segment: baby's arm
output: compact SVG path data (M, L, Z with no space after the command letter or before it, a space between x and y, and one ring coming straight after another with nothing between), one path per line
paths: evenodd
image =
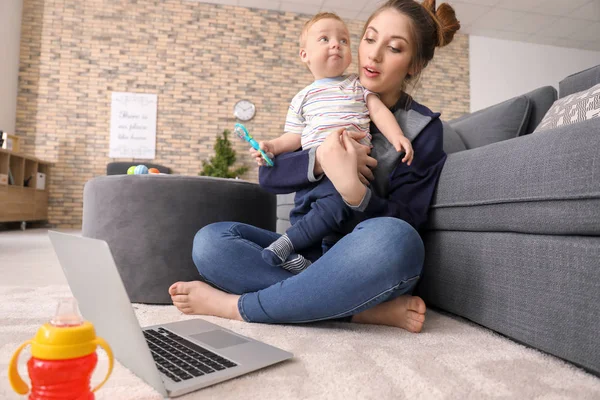
M367 106L371 119L388 140L394 147L399 152L403 150L406 154L402 161L410 165L413 158L413 151L411 143L404 135L398 123L393 114L385 105L377 95L373 94L369 94L367 97Z
M301 135L294 133L287 132L277 138L267 141L268 150L276 156L280 154L297 150L301 147Z
M301 146L301 137L306 124L304 116L302 112L302 106L306 97L306 88L294 96L287 113L284 128L284 134L276 139L259 142L260 148L268 154L269 152L274 156L298 150ZM250 150L260 166L265 165L263 160L259 152Z
M273 157L283 153L295 151L301 147L301 135L294 133L287 132L275 139L263 141L259 141L260 148L266 153ZM262 157L261 153L251 148L250 151L259 166L266 165Z
M301 137L305 124L305 120L301 110L305 97L305 89L296 94L293 98L287 113L284 129L285 133L276 139L260 142L259 144L262 150L275 156L285 153L298 150L301 146ZM260 165L264 165L259 155L257 161Z

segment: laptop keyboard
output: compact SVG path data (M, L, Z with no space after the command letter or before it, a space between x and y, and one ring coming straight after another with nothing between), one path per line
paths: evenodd
M150 329L142 331L145 337L159 371L175 382L178 382L209 374L229 368L235 367L237 364L216 354L173 333L163 328L159 328L156 330Z

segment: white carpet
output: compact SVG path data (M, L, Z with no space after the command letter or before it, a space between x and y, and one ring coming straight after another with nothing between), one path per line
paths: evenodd
M430 311L422 334L412 334L394 328L338 323L326 323L298 326L278 326L242 323L209 317L205 319L234 331L266 342L294 353L295 359L185 396L180 399L204 399L209 398L232 399L464 399L600 399L600 379L556 358L522 346L467 321ZM70 293L44 230L33 230L24 232L0 232L0 399L18 399L11 389L7 379L7 365L10 357L18 345L34 335L38 327L53 314L57 299ZM97 399L161 399L156 392L118 363L106 386L98 392ZM172 306L135 305L136 312L142 326L191 318L181 314ZM107 369L106 357L101 353L101 360L93 379L96 383ZM20 370L25 373L24 365L29 356L27 352L21 355Z

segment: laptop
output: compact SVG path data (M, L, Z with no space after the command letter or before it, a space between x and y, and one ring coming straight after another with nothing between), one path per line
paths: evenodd
M49 230L49 236L72 292L78 303L83 317L94 324L97 334L108 342L116 358L125 366L159 392L164 397L176 397L259 369L292 358L293 354L245 336L236 333L201 319L196 319L141 328L132 307L108 245L105 241L57 232Z

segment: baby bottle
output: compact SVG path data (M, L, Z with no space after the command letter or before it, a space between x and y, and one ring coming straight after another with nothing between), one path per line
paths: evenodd
M29 400L91 400L95 399L94 392L104 384L112 371L113 365L113 354L108 344L101 337L96 337L93 325L89 322L82 319L75 298L62 299L58 305L56 314L52 320L41 327L34 338L22 344L13 355L10 361L8 376L12 387L18 394L27 394L29 390L27 385L18 374L17 363L20 352L26 345L31 344L31 352L32 356L27 363L27 368L31 383L31 391L29 395ZM96 346L102 346L109 358L109 365L107 375L99 385L90 391L90 382L92 373L97 363Z

